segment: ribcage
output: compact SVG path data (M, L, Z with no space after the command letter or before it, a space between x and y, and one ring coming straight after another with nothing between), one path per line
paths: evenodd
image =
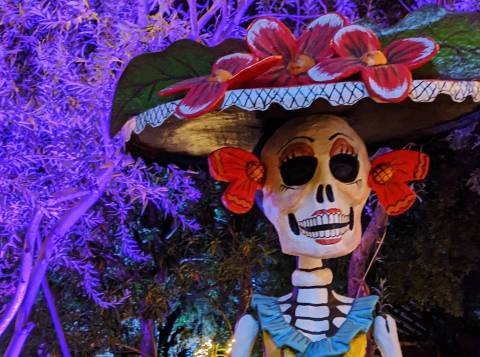
M296 288L289 294L279 298L280 307L287 322L313 341L317 341L330 336L334 335L345 320L346 316L350 310L353 299L336 294L330 287L321 287L313 286L311 287L302 287Z

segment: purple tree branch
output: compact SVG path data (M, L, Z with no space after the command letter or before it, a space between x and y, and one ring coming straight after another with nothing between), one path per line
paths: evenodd
M203 29L207 24L216 12L220 7L222 3L222 0L215 0L207 11L202 15L198 21L198 28Z
M362 237L360 245L357 247L353 253L349 263L348 280L348 296L353 297L364 296L367 292L364 286L364 282L365 274L369 265L369 260L372 256L375 250L376 244L380 238L386 227L388 220L388 216L382 206L378 204L374 212L372 219Z
M223 41L228 36L226 35L230 29L229 22L229 11L227 2L223 2L220 10L221 10L220 22L215 30L214 34L211 41L210 45L215 45Z
M295 36L299 36L300 28L300 22L297 17L296 21L295 28L294 32ZM296 0L296 15L299 16L300 16L301 10L300 0Z
M235 26L239 26L243 21L245 13L246 13L250 6L253 2L253 0L244 0L238 8L234 18L233 19L233 23Z
M244 16L253 2L253 0L246 0L242 1L239 1L236 9L234 13L233 19L231 19L228 12L228 7L225 3L221 8L221 19L220 23L215 30L212 40L209 43L209 45L215 45L219 43L225 39L230 37L234 29L240 25L241 23L245 22ZM252 18L256 18L256 16Z
M25 331L28 325L27 322L48 266L48 261L51 255L55 238L64 236L68 231L97 201L106 189L112 177L116 164L104 170L104 171L99 177L97 182L98 188L83 199L60 219L56 226L43 242L31 276L31 282L28 287L25 298L17 315L17 319L14 334L11 339L7 350L16 351L20 353L26 340ZM15 357L19 354L7 355Z
M46 202L50 205L53 205L69 201L80 198L90 193L88 192L90 191L78 191L67 195L63 195L57 198L54 198Z
M148 1L146 0L140 0L139 2L138 0L137 17L137 24L141 27L146 27L148 22ZM108 131L106 132L107 134L107 138L109 138Z
M198 24L197 5L197 1L195 0L188 0L188 4L190 21L190 34L189 38L193 40L198 41L199 39L199 28Z
M69 357L71 356L62 326L60 319L56 310L54 298L52 293L49 287L48 282L45 276L42 281L42 288L52 320L58 339L58 340L63 357Z
M39 235L39 226L44 214L38 209L36 209L30 226L26 234L24 244L22 262L17 287L15 293L10 302L6 310L0 320L0 336L3 334L15 316L24 299L30 279L32 271L34 248L35 241Z
M239 26L243 19L245 14L253 2L253 0L244 0L240 6L238 7L235 15L233 20L233 24L236 26Z
M35 324L31 322L30 322L26 324L26 326L16 333L18 341L19 342L13 345L9 345L6 351L5 352L5 356L8 357L15 357L20 356L21 351L26 340L31 332L35 326Z

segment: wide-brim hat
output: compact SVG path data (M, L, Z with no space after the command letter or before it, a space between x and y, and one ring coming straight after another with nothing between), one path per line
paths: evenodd
M213 64L224 55L247 52L251 49L242 40L229 40L219 46L210 48L188 40L178 41L162 52L145 54L134 58L124 71L117 85L111 119L111 133L115 134L122 128L131 135L128 146L131 151L151 160L167 161L186 160L204 157L216 149L226 146L235 146L251 151L257 144L261 137L292 117L321 113L331 113L344 117L368 144L384 142L393 139L411 139L425 130L469 114L478 110L480 101L480 42L480 22L478 14L453 14L437 9L428 9L410 15L393 28L375 31L383 44L407 37L428 35L440 44L440 51L426 66L413 71L413 79L406 99L396 103L386 103L378 100L360 78L352 77L329 83L292 84L285 86L255 87L255 78L247 86L227 91L214 110L193 119L177 118L176 109L182 100L177 97L159 97L157 93L174 84L192 77L209 76Z

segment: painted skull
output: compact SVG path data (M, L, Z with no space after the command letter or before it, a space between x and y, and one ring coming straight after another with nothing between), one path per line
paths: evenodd
M289 121L274 133L262 149L261 158L266 167L266 176L263 191L263 207L265 214L277 230L283 252L295 256L308 256L318 258L331 258L347 255L357 247L361 238L361 213L370 192L367 182L370 165L365 145L356 132L341 118L330 115L297 118Z

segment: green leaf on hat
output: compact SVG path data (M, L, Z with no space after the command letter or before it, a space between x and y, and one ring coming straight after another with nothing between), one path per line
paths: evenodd
M139 55L131 60L122 74L117 84L113 102L113 106L110 119L110 135L116 134L129 118L156 106L178 98L178 96L162 97L156 95L160 90L176 82L186 79L210 74L211 67L216 60L225 55L236 52L249 52L242 40L230 39L215 47L208 47L190 40L181 40L174 43L164 51Z
M411 13L393 27L377 31L383 46L394 40L409 37L426 36L433 38L440 45L440 50L430 63L412 72L415 79L423 78L430 78L464 80L471 80L480 79L480 13L452 13L435 6L428 6Z

